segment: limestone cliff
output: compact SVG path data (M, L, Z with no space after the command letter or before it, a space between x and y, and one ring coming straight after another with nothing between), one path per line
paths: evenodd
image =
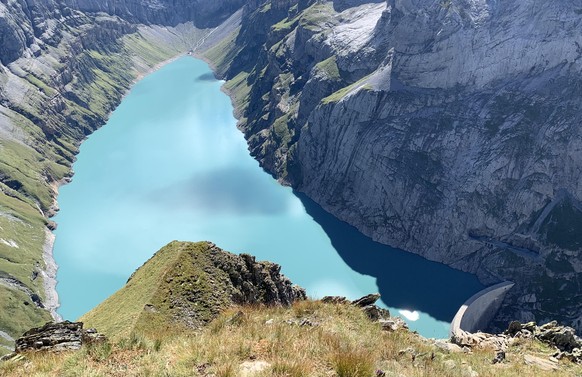
M580 86L582 5L576 2L428 0L390 0L386 2L370 1L276 1L247 8L232 61L219 62L219 69L228 78L243 110L240 125L249 141L251 152L269 172L305 193L330 212L377 240L479 275L483 282L510 280L516 282L497 320L546 321L553 317L582 330L582 266L580 252L582 247L581 130Z

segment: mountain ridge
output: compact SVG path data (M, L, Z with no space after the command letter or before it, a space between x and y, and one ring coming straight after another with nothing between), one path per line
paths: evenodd
M129 278L127 284L82 318L85 322L50 323L28 331L16 341L16 352L0 359L0 374L7 376L38 374L87 376L91 375L126 376L160 375L183 376L337 376L356 377L413 375L450 376L493 376L546 375L575 376L581 371L582 339L575 337L573 329L550 323L542 326L512 322L502 335L457 332L450 340L427 339L408 330L403 320L376 306L380 294L370 294L354 301L338 296L328 296L316 301L307 299L305 291L280 274L280 266L269 262L258 262L249 254L235 255L222 250L210 242L180 242L174 241L159 250Z

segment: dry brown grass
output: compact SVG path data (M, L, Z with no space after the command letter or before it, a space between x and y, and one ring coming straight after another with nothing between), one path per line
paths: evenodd
M507 355L508 362L501 365L491 365L493 351L476 351L470 354L447 353L417 335L404 331L393 333L383 332L378 324L368 321L357 308L343 305L330 305L308 301L294 305L291 309L273 308L237 308L226 312L204 329L170 336L165 333L149 334L149 338L133 335L115 344L85 348L79 352L56 355L38 354L27 355L25 359L0 364L0 375L5 376L199 376L234 377L239 376L239 366L246 361L266 361L270 366L256 376L296 377L307 376L367 377L375 375L376 370L383 370L387 376L431 377L468 375L471 368L482 377L513 376L582 376L582 368L563 361L559 372L545 372L536 367L525 365L523 355L527 353L547 358L553 351L535 341L524 341L512 348ZM300 321L307 318L316 325L299 326Z

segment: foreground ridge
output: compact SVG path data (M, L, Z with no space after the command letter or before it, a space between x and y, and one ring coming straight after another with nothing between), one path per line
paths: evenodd
M75 375L139 376L153 375L223 377L230 376L418 376L578 376L582 373L581 354L582 342L572 328L561 326L554 322L542 326L512 322L504 334L465 333L466 337L443 340L427 339L409 330L402 319L390 316L389 311L376 305L380 294L371 294L352 301L340 296L328 296L316 301L306 299L305 290L294 285L280 273L281 266L268 262L258 262L249 254L237 255L224 251L210 242L191 243L174 241L160 250L132 275L125 286L81 319L86 323L51 323L28 332L17 341L16 352L0 360L0 376L44 375ZM98 329L83 330L84 325Z

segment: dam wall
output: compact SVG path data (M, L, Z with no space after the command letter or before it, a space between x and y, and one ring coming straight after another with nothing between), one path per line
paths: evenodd
M456 314L451 323L450 334L452 336L462 331L472 333L479 331L484 331L487 326L499 309L508 290L514 286L514 282L503 282L487 288L477 293L467 300L461 307Z

